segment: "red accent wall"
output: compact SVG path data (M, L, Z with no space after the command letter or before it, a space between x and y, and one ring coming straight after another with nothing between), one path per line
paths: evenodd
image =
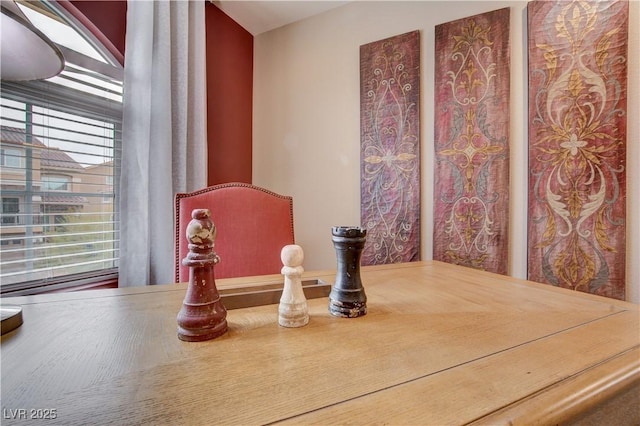
M208 185L234 181L252 183L252 101L253 79L253 36L212 3L205 3L206 19L207 64L208 168Z
M207 54L208 162L208 185L234 181L252 183L252 100L253 78L253 36L214 5L207 2L205 7ZM123 55L125 51L126 7L126 0L101 1L71 0L71 4L89 19Z
M125 49L126 17L127 5L126 0L96 1L85 1L73 0L69 2L92 22L112 44L119 53L124 57ZM59 2L66 8L65 2Z

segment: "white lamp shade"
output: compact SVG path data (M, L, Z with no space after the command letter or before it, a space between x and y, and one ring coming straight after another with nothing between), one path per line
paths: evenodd
M1 69L0 76L2 80L32 80L49 78L60 73L64 67L64 59L60 50L25 17L14 2L2 0L1 29L1 38L0 61Z

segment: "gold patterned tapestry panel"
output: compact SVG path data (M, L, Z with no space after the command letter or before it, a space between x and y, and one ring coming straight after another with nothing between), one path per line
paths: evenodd
M509 8L494 11L438 25L435 30L435 176L434 201L434 259L503 274L508 272L509 191L509 99L510 93Z
M528 279L562 287L620 299L625 298L626 130L628 1L533 1L528 4L529 106L529 168Z

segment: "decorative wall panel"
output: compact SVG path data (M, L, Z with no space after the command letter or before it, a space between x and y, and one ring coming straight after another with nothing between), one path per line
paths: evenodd
M435 175L434 202L434 259L484 270L506 274L508 266L509 190L509 110L510 82L509 25L509 7L435 26Z
M535 1L528 4L529 103L529 164L528 275L531 280L620 299L625 295L626 114L628 1Z
M360 46L361 122L361 225L367 229L367 238L361 261L365 265L405 262L419 260L420 254L420 133L419 113L420 95L420 52L419 31L407 33Z

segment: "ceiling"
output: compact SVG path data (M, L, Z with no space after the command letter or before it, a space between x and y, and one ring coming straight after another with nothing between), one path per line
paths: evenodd
M317 0L278 1L260 0L255 1L223 0L209 0L226 13L231 18L254 36L306 18L349 3L349 1Z

